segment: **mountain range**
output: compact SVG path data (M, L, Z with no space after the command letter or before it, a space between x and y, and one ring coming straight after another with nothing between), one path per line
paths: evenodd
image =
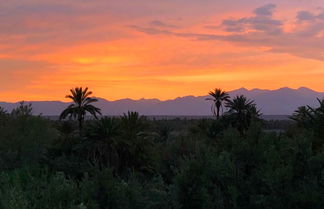
M129 99L122 99L113 101L109 101L105 99L99 98L95 106L99 107L104 115L120 115L128 111L136 111L144 115L171 115L169 116L182 115L191 116L198 115L202 116L211 115L211 101L205 101L210 96L186 96L168 100L162 101L158 99L141 99L137 100ZM232 98L237 95L244 95L248 98L255 101L258 107L264 115L291 115L297 107L304 105L317 106L318 103L316 98L324 98L324 92L317 92L305 87L294 89L286 87L274 90L270 90L254 89L250 90L242 88L228 92ZM34 114L39 114L51 116L58 115L70 104L66 102L56 101L27 101L33 105ZM0 102L0 106L9 111L18 106L19 103Z

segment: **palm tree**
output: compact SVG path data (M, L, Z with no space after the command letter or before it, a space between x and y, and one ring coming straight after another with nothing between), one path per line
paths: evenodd
M311 106L307 106L310 110L312 112L315 114L317 114L319 116L323 117L324 115L324 98L322 99L317 98L317 100L320 106L319 107L315 109L310 107Z
M208 98L205 100L209 100L213 101L212 110L213 113L216 117L218 120L220 113L219 115L221 107L222 109L223 103L224 101L228 101L230 97L228 93L219 88L217 88L213 91L210 91L209 94L212 98Z
M85 116L87 112L94 116L97 120L97 114L101 115L101 110L98 108L92 105L91 103L97 102L98 100L89 96L93 93L90 90L89 92L87 86L84 90L82 87L77 87L75 88L70 90L71 94L72 95L67 95L66 98L69 98L74 102L66 108L60 115L60 119L64 119L68 116L75 118L77 118L79 125L79 130L81 131Z
M133 112L129 111L121 117L121 127L123 131L121 135L122 140L120 142L119 151L119 155L121 164L119 169L120 171L124 168L130 167L134 169L134 170L138 170L142 172L149 172L153 171L152 160L154 153L152 153L153 149L153 141L151 137L149 137L146 131L147 125L147 118L143 116L140 116L138 112Z
M88 127L86 136L88 140L89 155L92 160L97 163L101 166L105 165L105 166L109 165L111 167L117 168L119 160L118 153L118 148L120 141L118 137L120 133L120 127L119 121L114 118L105 117L98 120L93 123Z
M0 106L0 115L6 115L7 113L7 112L4 108Z
M312 108L307 106L300 106L293 114L290 118L291 119L297 122L298 125L307 127L307 126L312 124L309 123L312 123L314 118L314 113L317 111Z
M136 112L128 111L127 114L125 112L124 114L121 118L121 123L123 130L124 133L123 134L126 138L133 139L137 137L144 129L146 125L146 117L142 116L140 116L138 112Z
M31 103L27 104L23 101L21 101L20 103L19 101L19 106L14 109L11 111L11 115L15 117L26 117L31 116L33 112L33 108Z
M324 99L321 100L317 98L317 100L319 103L319 107L315 108L312 107L307 105L308 106L301 106L296 110L294 112L292 116L290 116L290 119L294 120L297 124L298 126L306 128L313 128L319 125L321 130L324 122Z
M229 100L226 104L226 106L228 109L227 115L231 116L233 120L233 125L237 128L241 135L243 135L245 130L247 130L252 120L255 119L259 118L260 114L260 112L256 107L253 100L248 100L245 96L241 95L242 96L236 96L233 100Z

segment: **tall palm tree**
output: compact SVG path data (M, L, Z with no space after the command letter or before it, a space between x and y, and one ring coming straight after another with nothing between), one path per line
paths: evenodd
M249 126L252 119L256 119L260 117L260 112L256 107L253 100L248 100L245 96L241 95L242 96L236 96L233 100L229 100L226 104L226 106L228 109L227 115L230 115L233 119L233 125L237 128L241 135L243 135L245 130L247 130Z
M92 105L91 103L97 102L98 100L89 96L93 93L90 90L89 92L87 86L84 90L82 87L77 87L75 88L70 90L71 94L72 95L67 95L66 98L69 98L74 102L66 108L61 114L59 119L64 119L68 116L75 118L77 118L79 125L79 130L81 131L85 116L87 112L94 116L97 120L97 114L101 115L101 110L98 108Z
M212 110L213 113L216 117L218 119L220 115L220 109L222 108L223 104L223 102L228 101L230 97L228 93L219 88L217 88L213 91L210 91L209 94L212 98L208 98L205 100L209 100L213 101Z

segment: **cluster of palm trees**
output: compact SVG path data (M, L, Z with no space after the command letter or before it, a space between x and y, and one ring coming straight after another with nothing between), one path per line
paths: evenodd
M215 118L220 119L220 111L224 112L222 107L224 107L228 110L222 115L229 120L232 126L236 127L241 134L244 134L244 131L247 130L250 124L253 119L258 119L260 115L260 111L256 107L256 105L253 100L248 100L244 95L237 96L231 99L228 93L222 89L216 88L214 91L210 91L209 94L212 97L205 100L213 101L212 108L212 113L217 117Z
M150 172L150 160L146 157L150 151L152 141L148 134L145 130L146 126L146 121L144 117L139 115L137 112L129 112L118 118L114 118L104 117L99 120L89 122L85 128L84 132L83 143L89 161L101 167L104 167L110 165L117 173L122 173L124 168L130 168L144 172Z
M221 89L217 88L213 91L210 91L209 94L212 97L205 99L213 102L212 109L212 113L217 117L215 118L220 119L220 111L222 111L222 115L232 119L232 125L238 128L241 134L247 129L252 119L260 117L260 113L257 109L255 104L253 100L248 100L244 95L237 96L231 99L228 93ZM77 87L70 90L71 95L65 96L73 101L60 115L60 119L64 119L68 117L77 119L80 132L82 129L85 118L85 114L89 113L97 119L97 115L101 115L101 110L93 105L93 103L99 101L95 98L91 97L92 93L88 88ZM224 113L223 107L225 107L227 111Z
M78 87L70 90L71 95L65 96L73 101L61 114L60 119L62 120L68 117L78 120L79 134L84 140L83 144L89 160L100 167L108 165L114 167L115 171L121 173L124 168L131 168L145 172L149 172L151 170L149 161L151 160L146 157L150 149L150 142L148 134L143 131L146 125L144 116L140 116L137 112L131 112L125 113L121 118L115 118L103 117L98 120L91 121L84 128L83 125L85 122L85 115L88 113L96 119L98 119L98 115L101 115L101 110L93 105L93 103L98 101L97 99L90 97L93 93L86 88ZM68 127L66 132L72 132Z
M213 101L212 110L212 112L216 117L218 120L220 117L220 111L221 109L223 113L223 107L227 108L227 112L224 114L232 113L230 114L236 113L240 115L244 114L259 115L260 115L260 111L256 109L256 105L253 100L251 100L247 99L244 95L241 95L237 96L231 100L229 94L225 91L217 87L214 91L210 91L209 94L212 97L205 100L208 100Z
M99 119L97 115L101 115L101 111L99 108L95 107L93 103L99 101L96 99L91 97L92 93L88 88L78 87L70 90L71 95L65 96L73 101L61 114L60 119L62 120L66 118L76 119L78 121L79 131L79 136L83 136L76 138L83 140L81 149L85 152L89 161L101 167L109 165L113 167L115 171L121 173L124 168L132 168L137 170L146 171L151 170L146 156L150 146L150 141L144 131L145 127L145 117L141 116L136 112L131 112L125 113L121 118L115 118L103 117ZM98 120L90 121L84 127L85 119L85 115L88 113ZM72 131L68 128L67 128L67 133Z

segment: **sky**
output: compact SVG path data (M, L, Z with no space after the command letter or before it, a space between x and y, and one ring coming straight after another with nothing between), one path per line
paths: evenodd
M211 90L217 87L228 91L242 87L248 88L275 89L282 87L296 88L305 86L315 90L324 92L324 0L117 0L0 0L0 101L41 100L64 100L70 89L77 86L88 86L96 96L112 100L124 98L138 99L143 98L158 98L164 100L187 95L205 95Z

